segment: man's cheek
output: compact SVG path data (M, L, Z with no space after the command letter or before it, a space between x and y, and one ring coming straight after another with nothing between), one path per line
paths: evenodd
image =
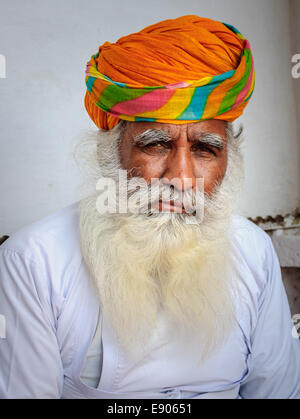
M164 162L158 159L154 158L149 158L151 159L143 158L145 159L140 159L136 161L136 166L137 164L140 169L140 175L148 181L150 182L152 178L158 179L162 179L163 175L166 170L166 166Z
M205 164L205 162L201 164L199 164L195 167L195 171L194 171L196 179L203 179L204 181L204 190L206 193L210 193L210 192L213 187L214 182L216 181L219 175L219 173L218 168L214 166L209 164Z

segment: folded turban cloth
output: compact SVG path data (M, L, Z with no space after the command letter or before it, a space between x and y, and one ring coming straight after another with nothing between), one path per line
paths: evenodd
M145 28L139 32L121 38L115 43L105 42L87 64L85 106L92 120L101 129L112 129L120 120L137 121L145 121L180 124L212 119L232 121L241 115L253 92L255 80L253 60L249 43L237 29L230 25L209 19L191 15L166 20Z

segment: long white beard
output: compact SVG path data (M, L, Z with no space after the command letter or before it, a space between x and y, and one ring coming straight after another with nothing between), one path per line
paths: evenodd
M82 252L87 266L98 290L103 312L110 319L122 345L130 354L146 347L151 332L157 325L160 313L164 313L168 320L172 329L183 338L192 338L199 347L202 358L216 350L229 335L235 320L235 306L234 302L237 286L233 279L232 270L232 250L227 236L232 200L238 189L238 181L242 176L242 160L237 146L229 154L227 173L222 183L205 202L204 219L200 224L186 224L184 215L172 213L160 213L149 216L144 214L99 214L96 208L97 195L93 194L80 203L80 231ZM97 161L101 163L97 175L117 179L117 171L119 167L117 140L119 133L116 129L102 138L97 151Z

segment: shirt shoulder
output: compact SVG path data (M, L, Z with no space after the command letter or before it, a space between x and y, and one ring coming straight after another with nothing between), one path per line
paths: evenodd
M266 232L251 221L245 217L237 214L233 214L231 217L230 222L230 230L236 234L241 235L253 234L254 235L259 239L264 240L269 238L268 234Z
M265 264L270 253L275 253L271 239L267 233L248 219L239 215L235 214L232 215L229 230L229 236L232 243L246 259L260 265Z
M68 238L76 236L77 224L77 203L76 203L55 212L50 215L23 227L9 237L3 244L1 248L13 250L28 257L36 257L37 255L36 251L38 247L49 248L48 246L52 246L64 248L65 242L73 243Z
M261 309L265 300L266 296L275 285L280 286L282 281L278 259L271 240L267 233L250 221L243 217L238 215L233 215L231 219L230 228L230 238L233 248L233 254L236 276L238 280L240 291L240 319L246 336L250 336L257 323Z
M231 242L236 252L239 256L241 262L248 266L252 273L258 281L259 279L263 282L261 285L264 289L266 282L274 263L278 263L278 259L270 237L266 232L249 220L239 215L233 215L230 222L229 235Z
M67 285L66 281L78 271L82 263L78 226L78 202L55 212L38 221L28 225L22 228L11 236L1 245L0 250L3 255L16 255L20 261L29 262L34 264L46 275L49 287L53 288L58 293Z

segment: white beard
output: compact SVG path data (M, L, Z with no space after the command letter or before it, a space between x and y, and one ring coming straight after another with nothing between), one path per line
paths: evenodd
M80 202L80 227L81 246L84 259L98 291L103 313L109 317L123 347L131 354L146 347L151 331L155 329L161 312L166 316L171 326L181 338L192 337L199 346L202 359L216 350L229 335L235 320L235 296L238 289L232 274L232 250L227 236L232 200L239 188L238 181L242 176L242 159L237 144L229 152L227 172L222 183L213 194L205 200L204 219L200 224L187 224L183 215L174 213L142 214L99 214L96 208L97 195L93 194ZM108 134L97 132L97 142L101 141L96 159L100 165L98 175L116 179L119 166L117 139L119 134L118 127Z

